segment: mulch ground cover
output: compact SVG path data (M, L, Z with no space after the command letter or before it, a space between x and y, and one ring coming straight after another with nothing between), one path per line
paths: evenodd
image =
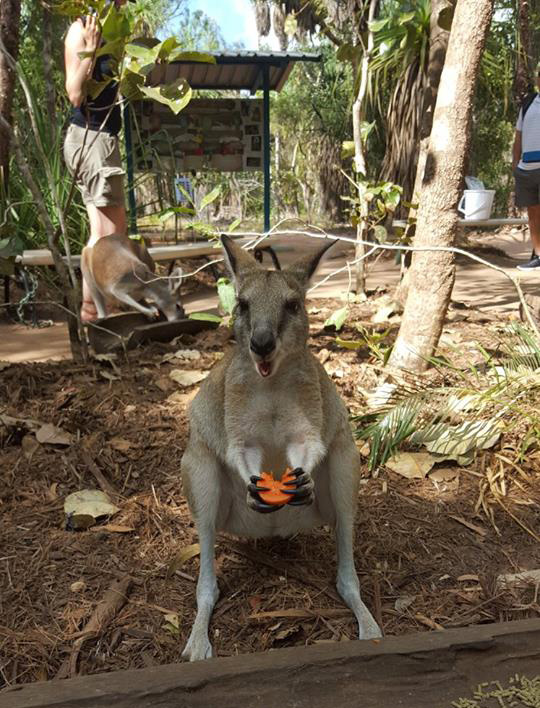
M154 345L112 359L102 358L85 365L66 362L3 366L0 376L0 516L0 685L11 685L69 675L94 673L178 662L194 617L198 565L197 536L181 487L180 462L188 434L186 409L198 386L182 386L170 376L171 370L207 372L231 344L231 331L223 327L169 344ZM506 509L493 502L489 519L477 505L494 451L482 451L472 465L448 476L407 479L385 468L370 472L364 456L356 529L355 554L363 595L387 636L539 616L538 583L501 587L497 576L540 567L540 549L533 533L539 534L539 453L533 449L521 468L519 485L513 485L513 468L508 466ZM280 647L352 640L357 630L355 621L334 588L336 561L332 531L323 528L288 539L248 541L222 535L218 537L216 560L221 595L211 622L211 637L217 657L268 650ZM384 377L382 365L367 347L352 352L336 346L334 334L323 328L324 319L343 303L322 300L310 303L312 324L311 348L322 360L354 414L365 407L364 393ZM466 343L479 341L489 349L502 322L490 315L455 307L450 313L441 344L468 364L473 356ZM89 487L117 494L118 513L83 531L68 528L63 507L66 495ZM32 429L48 422L70 435L67 443L37 442ZM128 600L108 608L96 624L95 612L120 583ZM371 325L372 303L353 305L351 320ZM200 358L186 359L171 356L181 348L200 352ZM346 324L339 336L353 338L356 332ZM379 326L397 330L395 322Z

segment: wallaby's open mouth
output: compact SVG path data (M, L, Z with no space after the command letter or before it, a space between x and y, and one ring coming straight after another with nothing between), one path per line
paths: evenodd
M267 377L271 374L272 370L272 361L260 361L255 364L259 373L263 377Z

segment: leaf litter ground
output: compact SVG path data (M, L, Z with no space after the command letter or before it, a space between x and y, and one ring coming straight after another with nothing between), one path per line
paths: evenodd
M15 423L0 423L0 684L11 685L62 676L66 665L81 675L178 662L194 616L198 558L197 537L181 487L180 462L188 434L186 408L198 385L181 385L173 371L208 372L228 345L229 331L223 328L167 345L153 345L112 362L11 365L0 372L0 414L19 420ZM501 587L497 576L540 567L540 548L526 528L539 531L538 450L522 467L521 488L513 485L509 466L506 510L493 504L491 521L475 507L485 475L497 451L486 450L467 468L425 479L408 479L385 468L369 474L364 456L356 529L355 555L364 598L388 636L539 616L540 609L534 583ZM324 527L308 535L254 542L219 536L216 563L221 594L211 624L211 638L218 657L281 647L355 639L355 621L334 590L336 563L332 532ZM382 368L365 347L353 352L335 346L335 335L323 328L323 323L342 303L324 300L311 307L311 345L340 389L352 413L362 411L362 393L381 381ZM451 311L442 344L457 365L471 363L464 342L480 341L488 349L501 323L477 311ZM119 513L85 530L67 530L63 504L67 495L85 488L101 489L116 496ZM121 583L130 578L127 601L105 612L108 620L96 622L95 613L115 582ZM70 434L62 444L36 442L25 421L38 421ZM351 306L352 319L369 326L374 307L368 303ZM84 627L98 628L74 649ZM339 336L352 339L358 334L346 324ZM178 350L196 350L202 355L169 356ZM396 322L376 326L397 329ZM463 359L456 363L456 345Z

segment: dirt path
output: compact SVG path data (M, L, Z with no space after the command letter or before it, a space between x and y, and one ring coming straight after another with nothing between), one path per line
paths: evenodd
M462 257L458 262L453 298L481 310L487 309L505 313L517 311L517 297L512 283L501 274ZM70 352L67 328L63 323L48 328L34 329L20 325L0 322L0 361L19 362L70 359ZM474 243L490 249L482 257L514 275L516 264L529 258L530 248L526 233L514 228L500 233L485 231L473 239ZM367 285L369 290L380 288L394 289L399 279L399 269L393 258L384 256L370 266ZM310 293L310 298L336 298L348 290L348 272L344 271ZM334 254L323 263L318 273L317 282L335 270L345 265L347 258L352 258L352 246L334 247ZM287 237L285 250L277 252L283 264L289 263L304 249L317 247L318 242L302 237ZM216 308L217 299L213 290L201 288L197 294L186 299L186 311L191 312ZM525 292L539 292L540 273L534 272L522 275L522 284ZM283 248L285 238L276 240Z

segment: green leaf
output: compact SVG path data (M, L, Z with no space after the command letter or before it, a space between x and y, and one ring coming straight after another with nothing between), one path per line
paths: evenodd
M286 18L284 24L284 30L286 35L290 38L292 38L296 32L298 27L298 22L296 17L293 13L289 13Z
M178 41L173 35L164 40L152 49L157 53L157 58L162 59L168 59L168 58L172 51L179 47Z
M348 313L348 307L343 307L334 312L324 323L324 326L327 327L334 326L337 332L341 329L346 320Z
M383 29L387 24L388 22L388 18L383 18L385 19L376 20L369 23L369 28L371 32L376 33Z
M365 342L357 340L346 340L336 337L335 341L337 345L343 348L350 350L357 350L365 346Z
M214 201L221 193L221 186L217 186L209 193L204 196L201 201L199 209L202 210Z
M125 51L128 56L132 58L140 60L143 64L150 63L154 63L156 58L156 54L153 49L137 45L138 44L129 43L125 45Z
M222 322L222 318L219 316L211 313L205 312L198 312L189 314L189 319L195 319L193 320L213 322L220 324Z
M387 240L387 230L384 226L380 225L376 225L373 229L373 233L375 240L379 243L385 243Z
M405 13L400 16L398 20L398 25L403 25L407 24L412 21L415 17L415 12L413 11L411 12Z
M217 287L218 295L222 309L228 315L232 315L232 313L236 304L236 295L234 286L228 278L220 278L217 283Z
M164 221L176 214L193 216L195 214L195 210L191 207L179 206L171 207L166 209L159 213L158 217L160 221Z
M355 152L355 148L354 141L342 141L342 148L341 155L342 159L346 159L346 158L354 156Z
M229 234L230 233L236 230L237 227L241 224L242 220L241 218L237 218L230 224L227 230Z
M117 10L114 4L111 4L107 13L102 23L102 30L101 34L103 39L107 42L111 41L115 41L121 38L127 38L129 35L131 30L129 21L124 12Z
M174 95L170 95L171 91L170 87L166 87L162 86L158 87L152 87L140 86L139 89L146 97L168 106L176 116L189 102L192 96L192 91L190 87L183 93L177 90Z
M169 61L185 61L205 63L212 64L216 64L216 58L212 55L204 52L190 51L184 51L180 49L180 50L171 53L169 57Z

